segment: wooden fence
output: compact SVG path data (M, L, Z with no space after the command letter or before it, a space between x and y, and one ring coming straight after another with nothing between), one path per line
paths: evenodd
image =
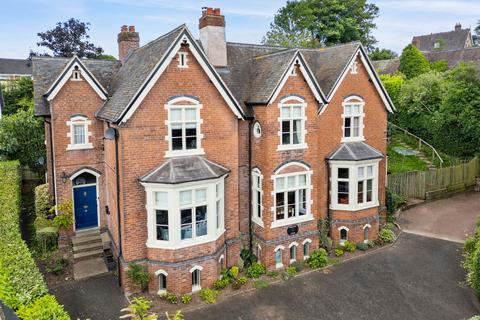
M447 193L452 191L463 190L475 184L475 178L480 175L480 158L476 157L468 162L459 165L426 171L414 171L392 174L388 175L387 186L393 192L404 196L408 198L412 198L425 199L435 197L439 194Z

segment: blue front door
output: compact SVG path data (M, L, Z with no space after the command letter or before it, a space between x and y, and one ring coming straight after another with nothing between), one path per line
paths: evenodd
M83 187L78 187L74 188L74 197L75 219L75 224L76 230L92 227L97 227L98 225L96 190L96 186L87 186Z

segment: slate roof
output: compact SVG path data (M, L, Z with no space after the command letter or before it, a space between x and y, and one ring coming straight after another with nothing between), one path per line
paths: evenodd
M35 57L32 59L33 65L34 93L35 107L35 115L49 115L50 112L48 104L44 95L62 72L72 58L63 58ZM110 83L114 76L118 71L121 65L120 61L85 59L80 60L85 66L108 92L111 92L111 88Z
M200 156L189 156L187 157L178 157L169 159L152 171L140 178L141 182L149 183L172 184L176 184L204 180L215 179L221 177L230 172L231 171L222 166L206 159Z
M393 74L398 71L400 63L400 62L399 58L396 58L387 60L372 61L372 63L376 71L380 74Z
M375 159L383 158L384 156L381 152L374 148L363 142L348 142L340 144L330 155L326 156L328 160L339 161L357 161Z
M433 33L428 35L416 36L413 37L412 42L420 51L429 52L429 51L442 50L442 51L449 50L453 50L464 49L467 39L471 36L470 29L460 29L447 32L437 33ZM434 44L439 41L442 43L442 47L437 49L434 48Z
M26 59L14 59L0 58L0 75L26 75L28 76L32 74L32 64L30 60Z

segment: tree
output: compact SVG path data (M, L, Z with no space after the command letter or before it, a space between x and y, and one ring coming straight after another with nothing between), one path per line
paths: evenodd
M398 57L397 53L391 50L387 49L381 49L377 47L369 54L369 56L372 61L385 60L393 59L397 57Z
M427 72L430 70L430 65L423 53L419 51L416 47L410 44L406 47L405 47L400 57L400 62L399 71L405 75L407 79L413 78Z
M30 100L30 105L27 110L19 109L15 114L3 116L0 120L0 157L9 160L18 159L22 165L27 165L32 169L41 172L43 169L43 165L39 163L39 159L45 156L44 131L43 120L34 116L33 105L33 100Z
M430 64L430 69L433 70L440 72L444 72L448 70L448 62L444 60L437 60L439 61L435 61Z
M87 33L90 29L90 23L85 23L71 17L67 22L58 22L55 28L44 32L37 33L41 40L37 44L38 46L47 48L52 51L54 56L67 57L71 57L75 54L81 58L98 58L103 54L103 50L101 47L97 47L88 41L90 37Z
M383 74L380 75L380 79L381 79L383 84L394 104L395 105L399 104L398 103L398 99L400 95L403 86L405 82L405 77L402 73L398 73L393 75Z
M33 98L33 82L31 78L27 77L23 77L18 80L14 81L4 84L2 84L1 89L3 94L4 102L4 107L2 110L2 115L9 115L14 114L17 110L22 109L27 110L30 105Z
M366 48L371 50L376 41L370 32L377 26L372 22L378 15L378 7L374 4L367 3L366 0L301 0L297 1L288 1L284 7L280 8L274 17L274 21L270 25L270 29L262 40L264 44L279 45L290 47L312 47L327 46L354 41L361 41Z

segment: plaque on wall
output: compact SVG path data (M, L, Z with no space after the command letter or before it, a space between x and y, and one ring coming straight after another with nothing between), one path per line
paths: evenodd
M298 225L293 225L295 226L291 226L287 228L287 231L288 235L293 235L297 234L299 229Z

